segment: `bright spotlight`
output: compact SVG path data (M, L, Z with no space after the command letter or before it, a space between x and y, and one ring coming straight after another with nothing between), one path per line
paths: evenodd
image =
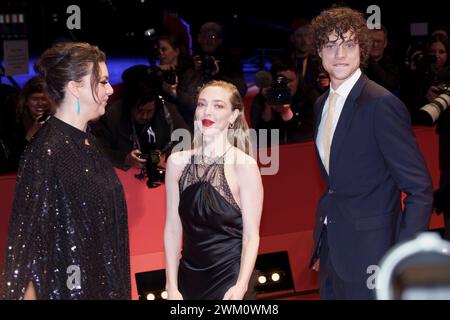
M263 284L267 282L267 278L264 276L259 276L258 278L258 282L261 284Z
M278 273L273 273L271 276L272 281L276 282L280 280L280 274Z

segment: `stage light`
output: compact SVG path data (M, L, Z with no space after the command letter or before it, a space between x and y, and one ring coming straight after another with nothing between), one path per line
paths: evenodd
M259 276L258 278L258 282L261 284L263 284L267 282L267 278L264 276Z
M136 273L136 281L137 289L139 296L139 300L160 300L167 299L167 291L164 295L165 289L165 272L164 268L159 270L150 271L146 272Z
M276 282L280 280L280 274L275 272L275 274L274 272L271 276L272 281Z
M166 300L168 297L168 295L167 291L163 290L165 291L162 291L161 296L162 299Z
M258 294L270 294L278 292L294 291L294 285L291 272L288 255L287 251L280 251L282 252L277 252L258 255L255 265L255 269L257 270L257 275L255 283L255 289Z

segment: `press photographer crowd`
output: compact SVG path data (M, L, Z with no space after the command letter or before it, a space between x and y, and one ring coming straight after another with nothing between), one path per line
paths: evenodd
M299 17L285 24L289 26L289 42L260 59L264 59L250 77L243 67L243 57L230 48L226 24L205 20L193 31L168 25L145 31L146 51L141 53L149 62L126 68L121 75L121 84L113 85L114 93L108 93L107 76L98 86L105 86L106 113L88 120L87 134L95 136L95 143L116 169L133 172L136 179L144 180L149 188L156 188L164 183L168 158L177 145L187 141L173 140L172 133L178 129L185 129L194 137L199 89L212 81L223 81L233 84L243 98L250 128L268 131L267 139L257 141L258 147L268 147L280 144L304 143L314 139L317 121L314 110L317 99L330 89L330 76L322 65L322 60L315 48L313 29L310 19ZM439 142L439 188L434 191L433 209L438 214L443 214L445 226L444 239L450 240L450 44L447 28L443 27L430 28L428 35L412 36L406 52L399 52L398 40L388 32L395 25L382 25L370 31L371 42L367 62L361 61L361 70L367 77L388 90L406 105L413 126L435 127ZM43 71L36 66L39 74L29 79L22 87L10 81L3 72L0 82L0 173L10 173L18 170L25 149L56 112L55 89L48 88L42 77ZM99 78L104 72L100 69L96 71ZM76 101L76 107L79 115L80 102ZM271 137L272 129L279 134Z

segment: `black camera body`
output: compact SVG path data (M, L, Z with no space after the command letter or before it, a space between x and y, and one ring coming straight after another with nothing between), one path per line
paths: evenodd
M425 70L431 70L431 67L437 60L436 56L421 53L415 54L412 59L413 63L414 63L418 69Z
M158 187L164 182L165 178L165 169L158 167L160 160L160 153L156 150L149 150L148 153L140 153L139 158L147 160L145 168L145 172L148 178L147 182L147 186L150 188Z
M207 76L212 76L214 72L215 72L217 68L216 63L216 59L211 55L205 54L200 56L201 66L202 73Z
M164 81L165 82L171 85L172 85L176 84L177 80L177 75L175 69L171 69L165 70L162 69L157 66L153 66L149 67L148 72L149 75L154 77L155 78L160 82Z
M432 126L439 118L442 113L447 110L450 104L450 84L446 83L442 83L437 86L437 90L433 91L439 95L431 102L421 107L417 114L418 123L427 126Z
M267 103L271 105L280 105L291 104L292 100L292 96L291 91L288 85L289 79L281 75L277 75L273 80L270 86L267 91L266 95Z
M160 160L160 153L156 150L151 150L146 153L141 153L136 157L147 160L144 168L142 168L140 173L134 176L140 180L144 180L146 176L148 178L146 183L148 188L154 188L160 186L164 182L165 178L165 169L158 167Z
M440 95L441 94L445 94L443 93L449 94L450 92L450 84L445 83L441 83L436 86L437 89L433 90L436 94Z

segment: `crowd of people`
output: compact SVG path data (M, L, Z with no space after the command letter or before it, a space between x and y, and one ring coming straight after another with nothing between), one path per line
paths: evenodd
M218 23L211 21L203 24L198 30L196 50L191 54L184 37L174 34L162 34L158 38L157 64L133 66L122 73L123 89L108 108L105 116L92 126L93 132L99 139L105 151L116 166L125 169L130 167L139 168L146 162L137 155L139 143L160 150L173 143L169 137L173 130L184 128L193 132L197 93L200 87L211 80L223 80L235 85L244 98L248 89L244 77L242 64L238 56L231 54L226 45L224 28ZM314 122L313 106L319 96L329 88L330 79L314 47L312 27L310 21L300 18L292 21L290 38L285 50L270 57L270 80L261 87L248 106L250 110L249 125L256 130L268 129L268 137L264 144L270 144L271 131L276 132L277 144L304 142L313 138ZM389 38L387 28L382 25L380 29L370 30L371 44L369 48L369 59L362 69L369 78L387 89L402 100L408 108L413 125L423 124L419 110L425 105L435 100L450 81L448 52L450 48L447 32L442 29L436 30L427 39L412 43L407 50L404 62L397 61L389 47L396 43ZM38 77L31 80L19 91L2 83L2 101L5 106L1 113L2 128L1 137L2 144L0 166L3 172L16 170L21 154L27 143L52 111L51 102L45 95L42 81ZM443 125L449 112L444 112L438 122L438 134L449 126ZM149 127L154 131L157 142L150 143L147 131ZM117 125L121 127L116 133L110 130ZM273 100L277 93L282 99ZM135 117L142 114L140 121ZM119 134L125 141L120 142Z
M196 51L191 55L185 43L172 34L161 35L158 40L158 64L132 66L122 73L121 95L108 104L113 92L109 80L105 54L96 46L79 42L57 43L43 53L36 65L38 76L30 79L20 91L2 84L0 131L0 167L3 172L19 170L9 231L5 269L0 280L0 298L47 299L130 299L130 278L127 214L124 192L113 168L146 170L150 152L159 154L158 167L166 168L167 215L164 235L168 299L243 299L251 294L251 284L259 243L259 229L263 200L263 188L257 163L250 155L249 127L278 132L271 145L314 140L326 190L318 205L311 268L319 270L322 299L371 299L374 293L365 287L366 265L376 265L386 251L399 241L410 239L417 232L425 230L432 210L431 180L410 125L422 124L420 114L423 105L436 101L450 83L449 39L445 32L434 33L422 46L410 46L405 64L398 63L388 53L390 41L386 27L369 31L362 15L353 9L336 7L324 11L312 21L297 18L292 24L289 48L271 58L270 80L260 87L250 105L250 124L246 123L243 100L248 90L240 60L225 47L224 28L216 22L206 22L198 30ZM443 191L450 186L450 116L447 108L436 122L439 137L440 185ZM189 133L189 141L176 140L171 133L179 129ZM79 273L78 279L67 286L67 268ZM191 148L171 153L178 143L186 143ZM450 224L450 208L442 207L446 225ZM405 208L400 207L401 191L407 195Z

